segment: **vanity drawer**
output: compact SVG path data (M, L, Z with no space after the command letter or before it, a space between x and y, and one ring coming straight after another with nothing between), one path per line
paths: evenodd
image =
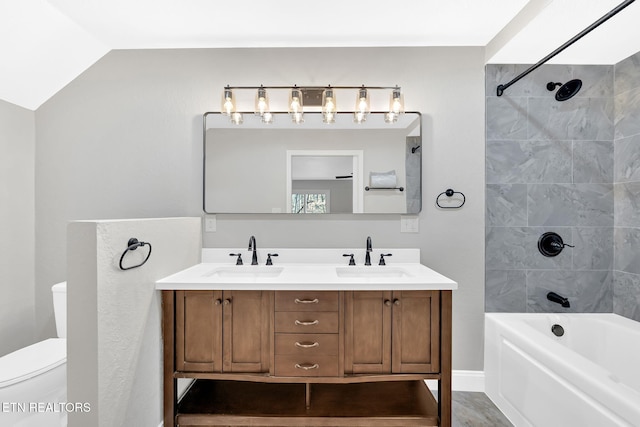
M294 312L275 312L275 333L337 333L339 328L338 312L311 312L298 311Z
M324 355L312 356L282 355L275 356L275 375L287 377L309 377L332 376L338 376L339 367L338 364L338 356L330 356Z
M275 311L338 311L338 300L339 302L338 292L328 291L277 291L275 294Z
M339 345L339 338L338 334L276 334L275 341L275 355L296 355L300 356L325 355L338 355Z

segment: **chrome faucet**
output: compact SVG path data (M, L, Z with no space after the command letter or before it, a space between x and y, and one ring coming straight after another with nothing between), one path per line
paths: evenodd
M254 236L252 235L249 240L248 250L252 251L252 258L251 265L258 265L257 256L256 240Z
M366 247L365 264L363 265L369 266L371 265L370 254L372 251L372 243L371 238L372 237L368 236L366 242Z

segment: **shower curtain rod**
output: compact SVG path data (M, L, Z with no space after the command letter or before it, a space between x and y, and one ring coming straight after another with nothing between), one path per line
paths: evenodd
M497 86L497 96L502 96L505 89L506 89L542 65L561 52L581 38L593 30L635 1L636 0L626 0L579 33L561 46L535 64L530 67L519 75L506 84L501 84Z

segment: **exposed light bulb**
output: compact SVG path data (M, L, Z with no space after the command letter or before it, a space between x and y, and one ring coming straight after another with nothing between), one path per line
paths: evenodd
M255 114L262 116L267 112L269 112L269 100L266 89L261 85L257 92L256 96L255 105Z
M363 123L366 119L367 115L369 112L369 100L368 93L367 89L363 86L358 92L354 114L354 121L357 123Z
M392 91L390 102L390 112L391 112L397 115L404 113L404 103L403 96L399 87L397 85Z
M291 89L289 99L289 112L291 116L294 123L303 123L303 103L302 92L297 86L293 86L295 87Z
M335 114L337 109L335 96L334 91L331 87L329 87L323 91L322 100L322 105L323 123L335 123Z
M266 111L262 116L261 121L262 123L267 124L272 124L274 119L273 116L273 114L268 111Z
M236 113L232 113L231 118L232 123L237 125L241 125L243 122L243 114L239 112L234 112Z
M228 86L224 89L222 98L221 109L222 114L230 116L234 113L236 109L235 102L235 98L232 90Z

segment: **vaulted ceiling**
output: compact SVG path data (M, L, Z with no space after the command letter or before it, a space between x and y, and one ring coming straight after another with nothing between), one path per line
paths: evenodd
M486 61L493 63L535 63L619 4L621 0L399 0L393 2L377 0L327 0L320 2L285 0L260 1L164 0L0 0L0 99L34 110L112 49L267 47L468 46L486 46ZM640 50L640 2L631 5L555 58L552 62L570 64L614 64Z

